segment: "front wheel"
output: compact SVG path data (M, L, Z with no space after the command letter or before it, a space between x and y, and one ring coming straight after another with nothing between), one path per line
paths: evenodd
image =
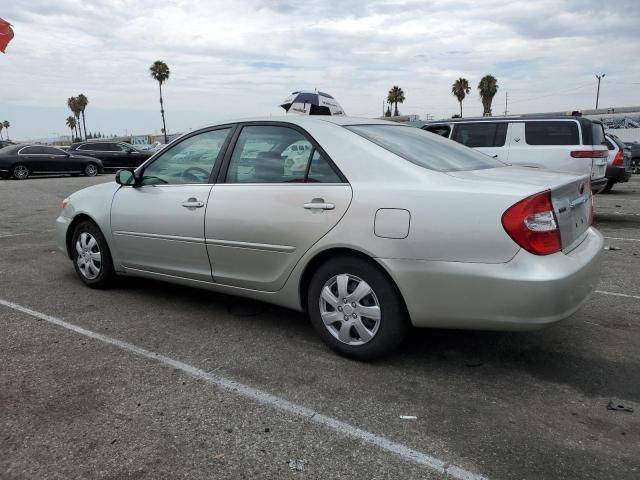
M333 258L320 267L312 278L308 292L308 311L313 325L328 346L342 355L359 360L368 360L382 357L397 348L405 338L409 329L406 312L399 293L391 281L371 262L360 258L347 256Z
M98 173L98 168L96 164L92 163L88 163L85 167L84 170L84 174L89 177L96 176Z
M115 276L112 259L110 253L106 240L97 226L93 222L85 221L79 224L74 231L72 238L72 257L76 272L82 281L88 286L92 288L106 288L110 286Z

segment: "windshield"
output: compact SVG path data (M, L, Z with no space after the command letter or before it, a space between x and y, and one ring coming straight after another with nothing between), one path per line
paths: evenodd
M370 141L415 164L428 169L444 172L486 169L506 166L505 164L489 156L432 133L416 128L398 125L357 125L345 127Z

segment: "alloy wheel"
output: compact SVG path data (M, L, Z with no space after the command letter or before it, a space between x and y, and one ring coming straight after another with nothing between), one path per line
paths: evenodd
M97 175L98 171L97 167L93 164L88 164L85 168L85 174L88 176L93 176Z
M94 237L88 232L81 233L76 242L75 247L77 255L76 262L81 273L87 279L92 280L96 278L100 273L102 265L101 255L98 243Z
M377 297L371 286L362 279L353 275L343 273L333 277L326 282L322 288L319 301L320 313L324 325L334 338L345 344L356 346L365 344L372 340L379 330L381 319L381 308Z
M21 180L27 178L29 174L29 171L27 167L23 165L18 165L14 168L13 173L14 177Z

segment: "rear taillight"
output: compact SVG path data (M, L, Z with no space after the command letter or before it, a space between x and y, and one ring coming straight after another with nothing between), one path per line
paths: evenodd
M624 154L622 150L618 150L617 154L616 154L612 163L613 166L623 166L624 162Z
M561 251L561 238L551 200L551 193L547 190L524 199L509 208L502 216L502 223L505 230L514 241L520 246L531 253L538 255L547 255Z
M571 151L570 155L574 158L604 158L608 157L608 150L598 150L594 151L586 150L580 150L578 151Z

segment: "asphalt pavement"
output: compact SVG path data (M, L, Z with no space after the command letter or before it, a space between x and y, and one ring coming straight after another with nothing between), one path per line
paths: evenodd
M161 479L168 478L429 479L433 478L504 479L640 479L640 177L596 198L596 226L606 236L607 249L599 289L572 318L540 332L516 333L418 330L399 354L377 362L361 363L341 358L323 346L304 315L265 304L154 281L122 278L115 289L102 291L87 289L77 278L70 261L55 248L54 225L63 197L85 186L113 180L111 174L92 178L55 177L0 181L0 479ZM634 412L607 409L610 400Z

